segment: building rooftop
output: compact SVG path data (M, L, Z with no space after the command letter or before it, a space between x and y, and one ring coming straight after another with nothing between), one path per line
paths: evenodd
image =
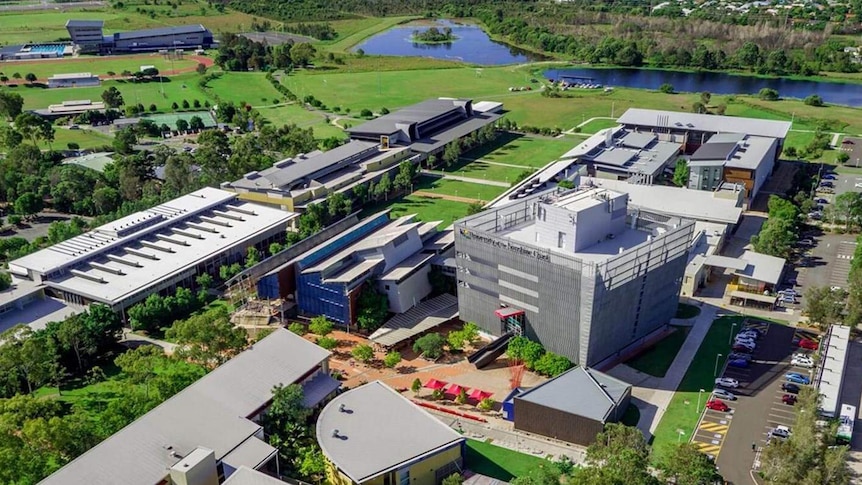
M736 135L738 141L723 141L734 137L723 137L716 142L715 138L721 135L715 135L698 149L690 158L694 162L724 161L727 167L749 169L754 170L764 161L775 140L771 138L752 136L742 136Z
M400 130L399 125L408 125L428 121L445 114L458 107L456 100L443 98L439 99L429 99L397 110L346 130L349 133L358 133L388 135Z
M125 40L183 34L201 33L209 31L202 24L195 24L193 25L187 25L166 27L132 31L115 33L113 37L115 41L120 40Z
M786 261L785 259L755 252L748 250L739 258L747 263L745 269L736 271L737 275L769 284L777 285L780 281Z
M631 385L625 382L593 369L585 367L576 367L552 379L517 396L516 401L521 400L598 421L606 422L614 408L625 396Z
M285 482L253 469L246 466L242 466L233 472L223 484L224 485L284 485Z
M75 28L102 28L104 24L104 20L79 20L71 19L66 22L65 26L68 28L70 27Z
M76 79L88 79L94 77L93 73L87 72L83 72L79 73L74 73L54 74L48 78L50 80Z
M491 113L480 113L473 116L455 125L451 126L444 130L436 133L432 136L418 139L411 144L410 148L415 151L424 153L428 153L433 151L484 126L488 125L499 119L503 115Z
M740 133L775 138L785 138L791 127L791 122L760 119L702 114L635 108L630 108L616 121L623 125L659 127L682 130L693 130L717 133Z
M74 164L95 170L99 172L103 172L106 166L115 161L111 158L112 152L97 152L75 157L65 158L62 163L65 164Z
M709 142L700 146L691 156L691 161L718 160L727 160L737 147L737 142Z
M655 176L676 157L681 148L681 144L661 141L653 133L640 133L627 130L620 127L603 130L577 145L562 156L561 160L577 160L581 162L592 162L609 169Z
M26 275L29 271L49 276L47 286L87 296L94 300L114 304L175 274L186 270L227 248L272 228L286 225L296 214L237 200L237 194L211 188L205 188L150 209L130 215L99 227L89 232L10 262L9 266L11 274Z
M260 441L255 435L261 426L250 420L270 402L273 386L296 383L328 357L329 352L284 329L277 329L271 334L97 445L42 481L44 485L85 485L96 484L152 485L161 481L176 462L200 446L212 449L218 461L251 439ZM255 450L271 453L276 451L262 441L250 445ZM247 453L246 459L260 460L260 453ZM235 459L232 466L255 466Z
M395 470L400 464L457 444L465 440L462 436L381 382L375 381L343 393L336 397L321 411L316 426L317 439L325 456L341 471L356 483L362 483L387 472Z
M816 380L818 392L823 396L821 403L821 413L831 417L837 417L840 410L840 397L850 339L850 326L834 325L830 327L828 339L824 339L821 350L823 354L821 361L820 372Z

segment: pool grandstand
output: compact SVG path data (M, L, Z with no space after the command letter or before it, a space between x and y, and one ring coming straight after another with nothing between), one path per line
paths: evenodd
M71 43L41 43L37 44L30 44L6 46L0 49L0 60L17 60L40 59L48 59L61 58L68 55L72 55L73 51L73 47Z

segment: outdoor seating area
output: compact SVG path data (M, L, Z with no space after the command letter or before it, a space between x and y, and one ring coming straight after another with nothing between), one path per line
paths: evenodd
M477 406L484 400L492 397L494 393L476 388L471 390L468 388L455 383L448 383L433 378L428 381L422 386L435 392L439 397L442 393L443 399L449 399L454 402L459 396L464 396L465 404L470 403Z

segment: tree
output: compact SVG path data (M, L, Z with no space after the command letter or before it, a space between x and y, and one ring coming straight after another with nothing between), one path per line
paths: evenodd
M758 97L763 100L770 101L775 101L779 99L779 94L777 90L770 88L762 88L758 93Z
M392 188L392 183L388 173L384 173L374 189L374 194L377 199L382 197L388 200L388 195Z
M352 349L351 354L355 359L363 363L368 363L374 359L374 352L372 347L366 344L360 344Z
M850 157L848 153L845 152L841 152L837 154L836 159L837 163L842 164L844 164L848 162Z
M16 116L14 123L15 129L25 138L30 139L35 147L38 147L37 140L41 140L49 142L54 140L54 129L52 124L47 120L33 113L28 112L24 112Z
M820 107L824 105L823 98L816 94L808 95L804 100L804 104L811 106Z
M197 131L202 130L206 127L201 117L197 116L192 116L189 121L189 126L192 130Z
M199 287L204 290L210 289L213 285L214 280L212 276L208 273L202 273L196 277L196 282Z
M183 99L182 102L182 108L185 109L189 109L191 105L190 104L187 99Z
M103 101L107 107L116 109L125 104L122 94L115 86L111 86L102 93L101 97Z
M479 336L478 326L472 322L468 322L459 330L454 330L449 332L447 336L447 341L451 349L462 350L466 344L470 344L477 340Z
M0 91L0 116L4 116L8 119L15 119L22 111L24 102L23 98L20 94L6 91Z
M445 166L448 167L456 163L460 157L461 153L460 143L459 140L454 140L456 141L451 142L445 146L444 151L442 158Z
M692 104L692 112L700 114L708 113L706 107L702 102L698 101Z
M23 142L23 136L11 126L0 126L0 146L2 146L9 150L16 148Z
M14 207L15 213L27 217L31 217L41 211L43 207L43 199L33 192L26 192L17 198L14 203Z
M313 60L317 53L316 49L310 43L300 43L294 45L290 50L290 57L294 64L301 67L306 67Z
M206 74L207 70L207 66L206 65L202 63L198 63L196 67L196 71L199 75L203 75Z
M389 351L385 356L383 361L385 366L389 368L393 368L401 362L402 358L401 354L396 351Z
M594 443L588 447L586 457L589 467L582 468L580 473L576 474L575 483L614 483L637 484L658 484L657 480L649 472L649 449L640 430L618 423L610 423L605 426L604 431L598 434Z
M513 338L508 344L506 353L510 359L522 361L528 369L532 369L545 352L544 347L537 342L533 341L526 337L520 336Z
M676 162L675 169L674 167L673 183L679 187L684 187L688 185L689 178L690 174L690 168L687 162L684 158L679 158Z
M216 367L240 352L247 346L247 336L244 329L232 326L228 311L223 307L216 307L198 315L194 315L186 319L174 322L173 326L167 330L166 335L176 340L179 345L175 355L210 368Z
M380 293L375 289L373 284L366 283L360 293L357 303L357 325L361 328L370 332L375 330L383 324L389 311L388 299L385 295Z
M25 76L25 80L31 84L36 83L34 82L38 79L34 73L27 73Z
M565 372L573 367L573 363L566 357L550 352L545 352L532 366L534 371L545 376L554 377Z
M135 152L134 147L138 142L137 136L132 128L127 127L121 129L116 132L112 145L116 152L123 155L127 155Z
M421 390L422 386L421 380L419 378L415 378L411 385L411 389L414 393L418 393Z
M321 336L325 336L332 332L334 325L331 321L329 321L323 314L312 319L308 327L311 332L317 335Z
M12 286L12 281L11 277L8 273L4 272L0 272L0 291L4 291Z
M809 318L810 322L818 324L823 331L833 324L838 324L842 323L843 315L847 293L841 289L834 290L827 286L822 287L812 287L807 290L805 296L805 310Z
M661 476L665 483L674 483L678 485L696 485L719 484L723 483L722 477L718 472L714 461L699 451L692 443L682 443L674 446L672 450L658 466Z
M177 130L181 133L186 132L189 128L189 122L184 119L178 119L176 122L176 126Z
M659 91L662 93L669 94L673 94L674 92L674 88L671 84L667 83L663 83L659 88Z
M711 93L708 91L704 91L700 93L700 99L701 103L705 106L708 106L711 99Z
M414 343L413 350L418 353L429 359L434 360L442 356L445 341L443 337L436 333L429 333L417 339Z
M365 108L360 111L360 116L364 118L371 118L373 115L372 111L369 109Z
M405 161L400 164L398 173L394 179L394 187L396 191L407 192L411 187L416 174L416 165L409 161Z
M484 203L480 201L476 201L469 204L467 210L467 214L468 216L480 213L484 210Z
M19 72L15 72L12 74L12 78L16 80L20 80L22 77L22 76Z
M159 367L164 365L167 360L164 350L160 347L155 345L145 345L140 347L130 350L118 356L114 361L117 366L129 377L132 383L137 384L145 384L145 390L147 397L149 394L149 381L157 375L156 371Z

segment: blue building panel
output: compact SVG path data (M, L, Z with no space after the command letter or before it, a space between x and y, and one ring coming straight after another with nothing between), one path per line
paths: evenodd
M278 277L278 273L271 273L273 274L266 275L259 279L257 286L257 290L259 298L264 299L276 299L280 297Z
M298 290L297 304L300 312L313 315L325 315L329 320L346 326L350 320L350 314L349 298L343 284L322 283L320 279L320 272L312 274L300 274L297 279L297 286Z
M344 248L350 244L369 234L390 220L388 213L383 213L371 219L362 222L360 226L337 237L327 244L323 245L313 253L302 259L299 263L300 267L308 267L325 258Z

